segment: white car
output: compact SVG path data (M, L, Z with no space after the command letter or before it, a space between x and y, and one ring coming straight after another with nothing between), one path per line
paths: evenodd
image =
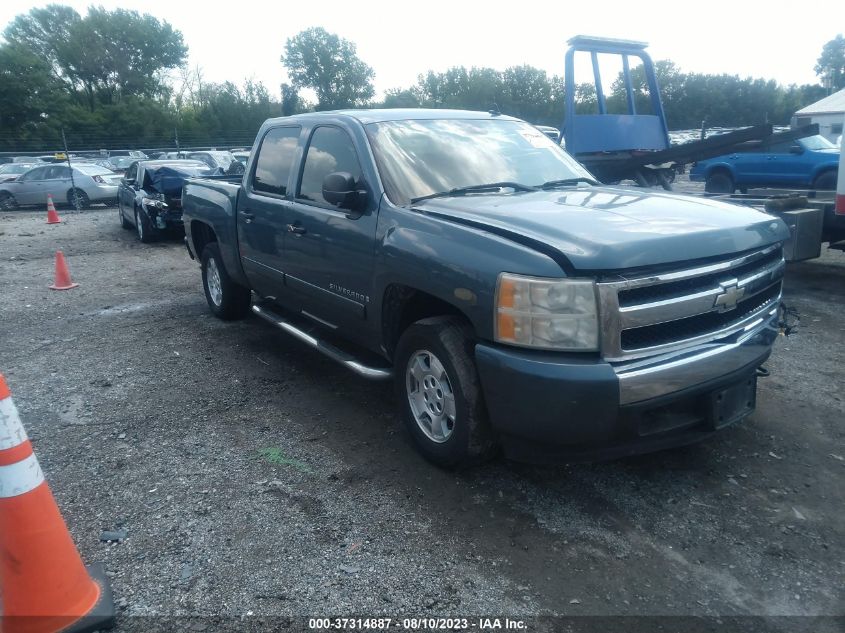
M71 169L66 162L39 166L32 169L19 176L16 180L0 184L0 209L12 209L21 206L46 204L48 194L52 195L54 202L75 205L74 194L74 187L80 206L84 208L95 202L113 203L117 197L117 187L122 177L108 169L92 163L81 163L73 165L73 181L71 177Z

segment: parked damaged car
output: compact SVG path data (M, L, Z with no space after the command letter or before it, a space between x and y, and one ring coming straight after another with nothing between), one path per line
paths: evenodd
M165 231L174 229L182 230L182 186L187 178L212 175L217 171L209 168L205 163L196 160L165 160L137 161L129 165L118 188L118 209L121 226L125 229L135 228L137 237L141 242L148 243Z

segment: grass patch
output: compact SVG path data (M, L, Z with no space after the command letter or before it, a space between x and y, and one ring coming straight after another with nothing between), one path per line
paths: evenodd
M277 465L286 466L290 466L302 472L309 473L313 472L305 463L287 456L279 447L269 447L258 450L259 454L268 462Z

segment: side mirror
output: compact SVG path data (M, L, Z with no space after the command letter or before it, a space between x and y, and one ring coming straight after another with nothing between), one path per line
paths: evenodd
M789 149L789 153L794 154L802 154L804 150L803 149L800 145L796 144L792 145L791 145Z
M342 208L354 211L359 210L366 200L367 192L364 188L358 188L355 180L351 174L347 172L335 172L327 175L323 180L322 191L323 198L328 202Z

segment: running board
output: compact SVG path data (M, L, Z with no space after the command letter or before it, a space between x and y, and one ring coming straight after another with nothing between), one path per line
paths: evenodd
M372 380L387 380L392 378L392 370L388 368L368 366L360 362L352 355L327 342L320 339L290 322L275 312L264 307L254 304L251 309L255 314L271 323L309 346L341 364L362 377Z

